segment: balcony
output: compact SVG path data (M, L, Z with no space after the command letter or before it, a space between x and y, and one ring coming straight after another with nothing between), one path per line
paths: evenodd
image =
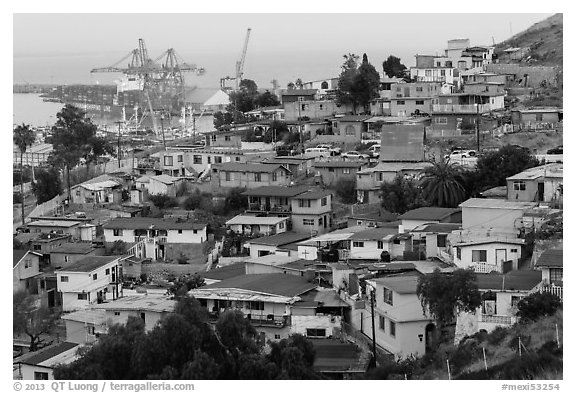
M492 108L490 104L477 104L479 105L472 104L468 105L448 104L434 104L432 107L432 111L435 113L445 113L464 114L462 113L471 114L491 112Z
M495 272L502 273L502 269L497 265L490 264L483 262L478 262L473 264L474 272L477 273L488 273Z
M147 236L135 236L134 239L135 239L135 243L143 242L150 243L163 244L167 243L167 236L157 236L153 237Z
M288 205L270 205L255 203L249 203L248 206L248 211L257 212L261 212L282 213L290 213L290 206Z
M290 318L288 315L284 316L273 316L254 314L245 314L246 318L253 326L262 327L271 327L282 328L286 326L290 326ZM221 311L213 311L208 313L210 322L216 322L221 314L226 310L221 308ZM240 309L240 311L244 311Z
M562 300L563 300L563 286L552 284L548 284L550 285L543 285L539 287L538 291L541 293L546 292L551 293L557 296Z
M516 318L511 316L502 315L498 315L480 314L479 317L479 323L486 323L498 325L503 325L508 326L512 325L516 322Z

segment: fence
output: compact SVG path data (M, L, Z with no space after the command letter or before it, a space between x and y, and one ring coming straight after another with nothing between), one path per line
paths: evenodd
M58 195L51 200L43 203L37 206L30 212L26 218L26 221L30 221L32 217L37 217L47 215L52 215L62 206L63 202L67 197L64 195Z

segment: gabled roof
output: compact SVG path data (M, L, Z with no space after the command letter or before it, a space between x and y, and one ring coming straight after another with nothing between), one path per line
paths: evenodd
M175 230L179 229L190 230L201 230L205 228L207 224L201 223L197 223L190 220L180 220L176 218L162 218L140 217L118 217L103 225L103 229L149 229L151 228L163 230Z
M398 234L398 228L390 227L386 228L373 228L363 231L355 233L349 238L352 240L381 240L385 237L389 235Z
M411 210L401 215L398 219L405 220L422 220L439 221L444 219L448 217L461 211L459 208L451 208L429 207L422 207L415 209Z
M563 249L548 249L542 253L535 265L537 267L563 267Z
M289 297L297 296L307 292L317 287L317 284L307 282L304 278L292 275L288 275L280 273L278 274L275 273L271 274L254 274L239 276L213 284L196 289L195 291L218 289L237 289L275 295Z
M213 165L213 168L221 171L236 172L266 173L272 173L281 168L283 170L289 173L292 172L281 164L273 164L251 163L224 163Z
M312 199L310 200L319 199L329 195L333 195L331 194L333 193L327 190L320 190L316 189L318 190L310 190L304 193L297 195L292 198L297 199Z
M200 88L196 87L194 88L186 88L185 95L185 101L189 103L199 104L206 105L210 105L208 101L216 95L222 93L227 94L218 88Z
M110 188L119 187L120 183L114 180L107 180L102 182L94 183L83 183L72 187L71 189L79 187L81 187L91 191L99 191Z
M82 272L89 273L110 263L116 260L119 260L120 256L91 256L81 259L74 263L59 271L59 273L70 272Z
M249 196L267 196L274 197L272 196L281 197L291 197L308 191L309 187L305 186L264 186L262 187L250 189L243 192L242 195Z
M73 221L51 220L36 220L38 221L34 221L27 224L28 226L43 227L59 227L68 228L76 226L82 224L82 222L80 221Z
M538 285L542 280L542 272L535 270L514 270L506 274L489 273L491 274L476 273L476 282L480 290L506 290L529 291Z
M281 246L308 239L312 236L308 233L285 232L270 236L265 236L258 238L249 240L250 244L264 245L277 246Z
M313 167L320 168L359 168L367 165L367 163L360 161L326 161L322 162L320 161L316 161L318 162L314 162Z

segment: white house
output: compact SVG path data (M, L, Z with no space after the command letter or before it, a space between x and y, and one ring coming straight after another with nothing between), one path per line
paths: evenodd
M24 290L34 292L37 290L34 277L40 275L39 263L41 254L26 250L13 250L13 293Z
M275 254L290 255L289 250L279 249L281 248L298 242L310 238L310 235L305 233L288 232L284 232L274 235L268 236L264 236L254 239L250 239L249 242L245 243L245 247L249 249L250 256L255 257L259 257L271 254Z
M172 259L177 257L182 253L186 255L199 252L197 248L190 246L201 244L207 240L206 224L196 223L191 220L186 220L170 218L153 218L136 217L132 218L115 218L103 226L105 243L108 248L115 241L122 240L130 246L134 246L133 255L139 258L166 259Z
M433 318L423 311L421 303L416 293L418 282L418 275L410 274L399 275L367 280L367 290L374 290L376 330L375 336L377 345L394 354L396 358L405 358L411 355L416 356L423 356L432 345L435 326ZM365 334L371 335L368 322L363 324Z
M406 232L424 224L435 223L460 223L462 220L462 214L460 209L456 208L425 207L424 207L411 210L399 216L399 219L403 221L399 229L400 233Z
M226 222L226 226L236 233L256 235L273 235L286 232L289 217L281 217L269 216L261 217L254 215L239 214Z
M165 175L150 176L147 188L150 195L155 195L162 194L170 196L175 197L178 185L184 180L183 179L177 178L171 176Z
M89 305L96 303L101 303L108 300L114 300L122 296L122 290L121 279L119 269L120 256L90 256L76 262L76 263L61 270L56 271L57 281L57 289L62 297L62 301L63 311L72 311L85 308Z
M536 202L521 202L498 199L478 198L472 198L467 200L459 205L462 209L462 230L470 229L477 230L482 229L487 230L489 229L495 232L502 233L518 234L524 212L536 206Z
M25 380L54 380L53 370L56 365L63 364L68 364L74 361L78 358L77 349L78 351L78 343L63 342L62 343L46 347L34 352L30 352L19 357L13 362L14 374L14 379Z
M105 334L107 331L107 318L104 310L84 309L79 310L64 314L60 317L64 322L66 330L66 341L79 344L86 344L95 342L100 334Z
M350 244L349 251L350 249L349 259L379 260L383 251L387 251L394 256L398 256L397 249L393 248L395 236L393 236L398 234L398 228L390 227L386 227L384 228L375 228L367 229L363 231L354 233L349 239ZM399 254L401 257L404 250L401 250Z

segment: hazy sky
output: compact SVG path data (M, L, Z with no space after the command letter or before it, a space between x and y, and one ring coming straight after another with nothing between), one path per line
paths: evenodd
M277 78L282 86L299 77L305 80L324 78L338 75L343 54L350 52L358 54L367 53L372 64L381 72L381 62L390 54L398 55L407 66L413 65L415 53L440 54L446 46L446 41L455 38L470 38L472 45L491 44L493 39L497 43L547 17L553 14L14 14L13 24L14 63L14 82L95 83L107 83L114 79L114 75L89 75L90 68L112 65L137 46L138 38L144 38L151 58L155 58L172 46L186 61L207 68L206 76L187 78L188 83L203 86L217 86L220 76L233 75L236 61L240 56L247 27L252 28L244 72L246 78L254 79L261 86L269 86L270 79Z

